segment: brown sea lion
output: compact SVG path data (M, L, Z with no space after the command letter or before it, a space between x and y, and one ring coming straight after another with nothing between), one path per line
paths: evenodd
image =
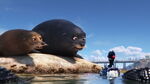
M41 52L46 53L57 55L65 56L69 56L71 57L76 56L80 56L78 55L77 54L78 51L83 49L85 47L86 37L86 33L78 26L71 22L67 20L61 19L56 19L52 20L46 21L38 25L33 28L33 31L40 33L42 35L43 39L43 40L49 45L40 50Z
M35 32L21 29L16 29L14 30L10 30L3 33L0 37L0 53L2 56L6 56L21 55L28 54L28 53L38 49L42 49L44 45L45 46L47 45L46 43L42 41L42 39L41 35Z

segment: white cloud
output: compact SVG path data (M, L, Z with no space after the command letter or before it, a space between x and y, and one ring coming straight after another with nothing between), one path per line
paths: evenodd
M129 46L126 48L123 46L117 46L119 47L115 47L109 50L113 50L117 52L123 52L130 55L131 53L131 55L134 54L139 54L139 52L142 52L142 49L137 47Z
M109 50L114 50L116 52L126 52L126 48L123 46L117 46L119 47L115 47Z
M130 46L126 48L132 51L140 51L141 53L142 49L137 47Z
M140 54L142 51L142 49L137 47L129 46L125 48L124 46L117 46L119 47L115 47L109 50L114 50L116 52L120 52L124 53L128 55Z
M129 57L142 58L144 58L146 54L149 54L144 52L143 53L142 48L131 46L126 47L122 46L117 46L119 47L115 47L109 50L114 50L116 52L120 54L122 54Z
M134 60L138 59L145 58L145 55L150 55L150 53L143 52L142 48L131 46L126 47L122 46L119 46L112 48L108 50L98 50L98 49L91 52L87 55L86 56L87 59L91 61L101 61L106 60L104 61L108 60L107 55L110 50L114 50L116 54L116 60Z
M91 52L87 55L84 55L82 54L83 57L88 60L93 61L100 61L108 59L107 58L107 56L105 56L106 52L105 50L95 50Z

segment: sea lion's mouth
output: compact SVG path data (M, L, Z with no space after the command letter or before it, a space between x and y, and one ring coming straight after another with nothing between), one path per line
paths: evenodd
M42 49L44 47L42 46L37 46L36 49Z
M85 48L85 46L77 45L76 44L74 48L78 50L83 50L81 49Z
M36 46L36 49L43 49L44 46L49 46L44 42L40 43L42 44Z

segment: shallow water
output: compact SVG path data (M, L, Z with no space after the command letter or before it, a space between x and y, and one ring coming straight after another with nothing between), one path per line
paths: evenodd
M39 75L35 77L32 81L33 82L31 82L27 84L145 84L147 83L142 83L134 81L129 80L125 80L120 77L117 78L113 80L107 80L106 78L102 78L102 77L98 75L100 74L89 74L85 73L87 74L61 74L45 75ZM23 84L21 83L17 83L18 84ZM13 84L17 84L15 83L13 83ZM148 82L147 84L149 84Z

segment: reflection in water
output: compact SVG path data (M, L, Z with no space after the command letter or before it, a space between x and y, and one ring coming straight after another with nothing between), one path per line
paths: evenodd
M124 80L120 77L117 78L113 80L107 80L106 78L102 78L102 77L98 75L100 74L52 74L54 75L50 74L52 75L41 75L35 76L35 78L31 81L33 82L27 84L145 84L147 83L142 83L134 81L126 80ZM23 84L21 83L16 83L19 84ZM10 84L12 84L11 82ZM148 82L147 84L149 84Z
M113 79L109 80L110 84L115 84L114 81L116 79Z
M36 76L35 78L31 84L85 84L85 81L87 81L87 79L83 79L84 77L82 79L82 75L72 74L52 74L54 75L50 75Z
M147 82L147 83L135 81L127 80L122 80L122 84L150 84L150 83Z

